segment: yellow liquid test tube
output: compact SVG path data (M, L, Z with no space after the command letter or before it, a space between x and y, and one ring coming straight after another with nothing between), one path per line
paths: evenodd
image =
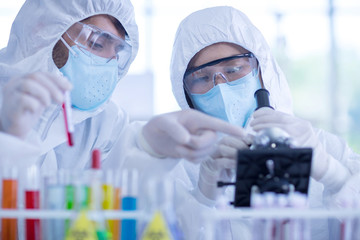
M103 194L102 209L105 210L113 210L114 208L114 191L113 182L114 182L113 175L113 171L110 169L109 169L105 171L105 180L103 185L102 186L102 196ZM111 232L113 237L114 237L114 221L116 220L106 220L108 230Z

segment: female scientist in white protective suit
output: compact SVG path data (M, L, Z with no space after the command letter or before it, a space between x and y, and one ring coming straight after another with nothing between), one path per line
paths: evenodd
M145 151L150 151L163 157L183 157L193 160L211 151L216 138L216 130L242 135L242 130L222 121L191 111L182 111L161 115L151 120L148 128L141 131L143 123L129 124L127 115L111 100L112 93L119 80L126 74L138 51L138 30L135 21L133 7L129 0L87 0L69 1L47 0L29 0L24 3L12 26L8 46L0 51L1 110L0 119L0 140L2 147L0 151L0 159L23 165L38 162L46 173L50 173L60 168L83 169L89 167L92 149L98 148L102 153L102 159L107 167L116 168L122 165L124 159L134 160L128 164L135 167L147 169L154 164L155 158L151 158ZM75 128L73 136L74 147L68 147L61 104L64 99L64 92L70 90L73 110L72 120ZM155 170L160 171L177 162L161 160ZM198 119L198 125L191 122L193 118Z
M343 140L329 133L312 127L311 124L294 116L292 110L292 101L289 88L284 75L275 60L271 55L270 50L264 38L260 32L241 11L230 7L214 7L192 13L181 22L175 37L171 62L171 78L173 91L178 103L182 109L194 108L200 111L243 127L248 124L256 132L267 127L278 127L286 131L297 143L301 147L310 147L314 149L314 153L309 193L310 207L315 208L321 208L328 205L331 196L336 193L351 176L360 170L359 156L353 152ZM247 148L252 141L247 138L224 137L218 147L218 151L201 164L200 169L188 166L189 179L195 179L199 172L199 181L187 186L192 190L191 195L205 206L213 207L220 191L216 188L216 182L220 180L228 180L234 177L235 160L236 148ZM262 108L254 113L255 105L254 92L263 86L270 92L270 103L275 109ZM312 230L312 239L330 239L329 229L327 221L317 221ZM204 233L203 226L196 217L187 212L185 217L188 230L193 228L193 233L187 236L198 236ZM244 239L250 238L248 227L238 227L232 222L227 229L231 229L230 234L233 238ZM224 227L224 237L228 236Z

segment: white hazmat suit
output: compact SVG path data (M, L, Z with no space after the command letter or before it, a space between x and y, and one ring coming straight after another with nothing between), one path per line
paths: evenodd
M202 49L212 44L220 42L227 42L237 44L253 53L259 62L264 86L270 93L270 104L277 110L292 115L292 100L290 92L285 76L272 56L270 49L261 33L242 12L231 7L215 7L198 11L191 14L182 21L177 31L174 43L170 69L173 93L178 103L182 109L188 109L189 105L184 94L183 76L191 59ZM360 157L349 148L345 141L327 132L317 129L313 129L315 138L320 142L326 153L320 156L327 159L328 163L327 173L318 181L311 179L309 193L310 208L321 208L329 206L328 202L331 198L351 176L360 171ZM193 185L188 185L189 193L188 198L182 201L195 205L196 200L204 203L200 208L214 208L214 203L209 200L204 200L204 196L200 194L196 182L199 169L189 165L186 170ZM203 224L195 217L196 213L186 213L185 220L188 231L187 239L200 239L205 230ZM312 239L330 239L328 221L315 221L312 230ZM231 222L230 239L250 239L250 233L247 227L238 227ZM223 228L225 236L227 230Z

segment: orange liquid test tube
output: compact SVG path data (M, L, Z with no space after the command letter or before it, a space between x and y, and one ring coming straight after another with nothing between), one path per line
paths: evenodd
M7 168L4 172L2 183L2 209L17 209L17 197L18 185L17 174L16 169L12 168L11 170ZM18 240L17 231L17 219L9 219L3 218L1 221L1 239L5 240Z
M116 170L118 171L115 171L114 181L115 179L114 186L114 210L121 210L121 201L122 197L121 186L121 172L120 170ZM120 240L121 238L121 220L114 220L114 222L112 232L112 240Z
M115 187L114 192L114 210L120 210L121 208L121 191L120 187ZM120 230L121 226L120 224L120 220L114 220L114 222L112 232L113 240L119 240L120 238Z

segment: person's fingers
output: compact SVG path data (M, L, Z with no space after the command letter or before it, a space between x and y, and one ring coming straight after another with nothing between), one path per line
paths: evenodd
M292 117L292 116L286 113L279 111L274 110L270 108L261 108L257 110L253 113L253 119L260 119L277 118L281 119L283 118L288 119L286 118Z
M224 145L219 145L218 148L217 153L219 153L219 156L217 157L224 157L234 159L236 159L237 151L239 149L232 147L231 147Z
M219 158L215 159L217 166L218 164L219 169L235 169L236 167L236 163L237 165L236 159L232 158L228 158L224 157L223 158Z
M72 89L72 85L69 80L65 77L59 75L51 74L53 73L44 72L43 74L49 78L49 79L53 81L53 83L57 85L57 87L63 91L68 91Z
M247 134L245 138L243 138L244 142L249 146L252 144L255 137L253 134Z
M254 111L253 116L254 118L263 116L264 115L268 115L273 113L274 112L276 111L270 108L264 107L262 108L257 109L259 110Z
M180 145L179 145L175 147L175 151L179 156L180 157L187 159L192 162L198 164L196 163L200 163L206 157L210 155L217 149L212 146L201 149L193 149L186 146Z
M201 130L195 135L196 134L192 134L190 140L186 145L193 149L198 149L208 147L216 143L217 139L217 136L215 132L210 130Z
M264 115L254 118L251 122L250 125L252 127L258 124L267 123L277 123L288 124L293 122L295 118L289 115L278 112L273 112L272 114Z
M257 132L258 131L262 130L266 128L270 128L275 127L285 130L288 128L288 125L286 125L279 123L261 123L257 124L253 126L252 125L253 130Z
M192 132L195 131L195 132L199 129L209 129L215 131L223 132L223 133L235 136L239 136L241 137L245 136L245 131L240 127L231 124L222 120L205 114L195 110L190 110L193 111L189 114L187 114L183 117L186 117L185 122L186 120L186 124Z
M248 142L249 141L247 136L246 136L243 138L239 138L231 136L225 136L225 137L221 139L219 143L225 145L226 145L233 148L239 149L248 148L249 145Z
M182 144L186 144L190 142L191 136L187 129L182 125L177 122L175 118L169 117L171 115L164 114L166 115L161 115L155 118L154 124L159 130L164 132L165 133L170 137L177 143Z
M29 75L29 78L41 85L48 91L51 97L54 101L58 103L62 103L64 100L64 91L57 86L52 79L47 76L47 75L40 73L37 73Z
M51 97L49 91L40 84L37 82L30 79L25 79L27 80L24 80L19 90L21 93L19 94L26 94L30 97L36 98L39 101L45 106L49 106L51 103Z
M37 113L44 108L41 107L41 103L37 99L32 96L25 94L21 94L23 95L20 95L18 100L18 104L20 107L20 114L24 113L24 112L28 111L32 113Z

